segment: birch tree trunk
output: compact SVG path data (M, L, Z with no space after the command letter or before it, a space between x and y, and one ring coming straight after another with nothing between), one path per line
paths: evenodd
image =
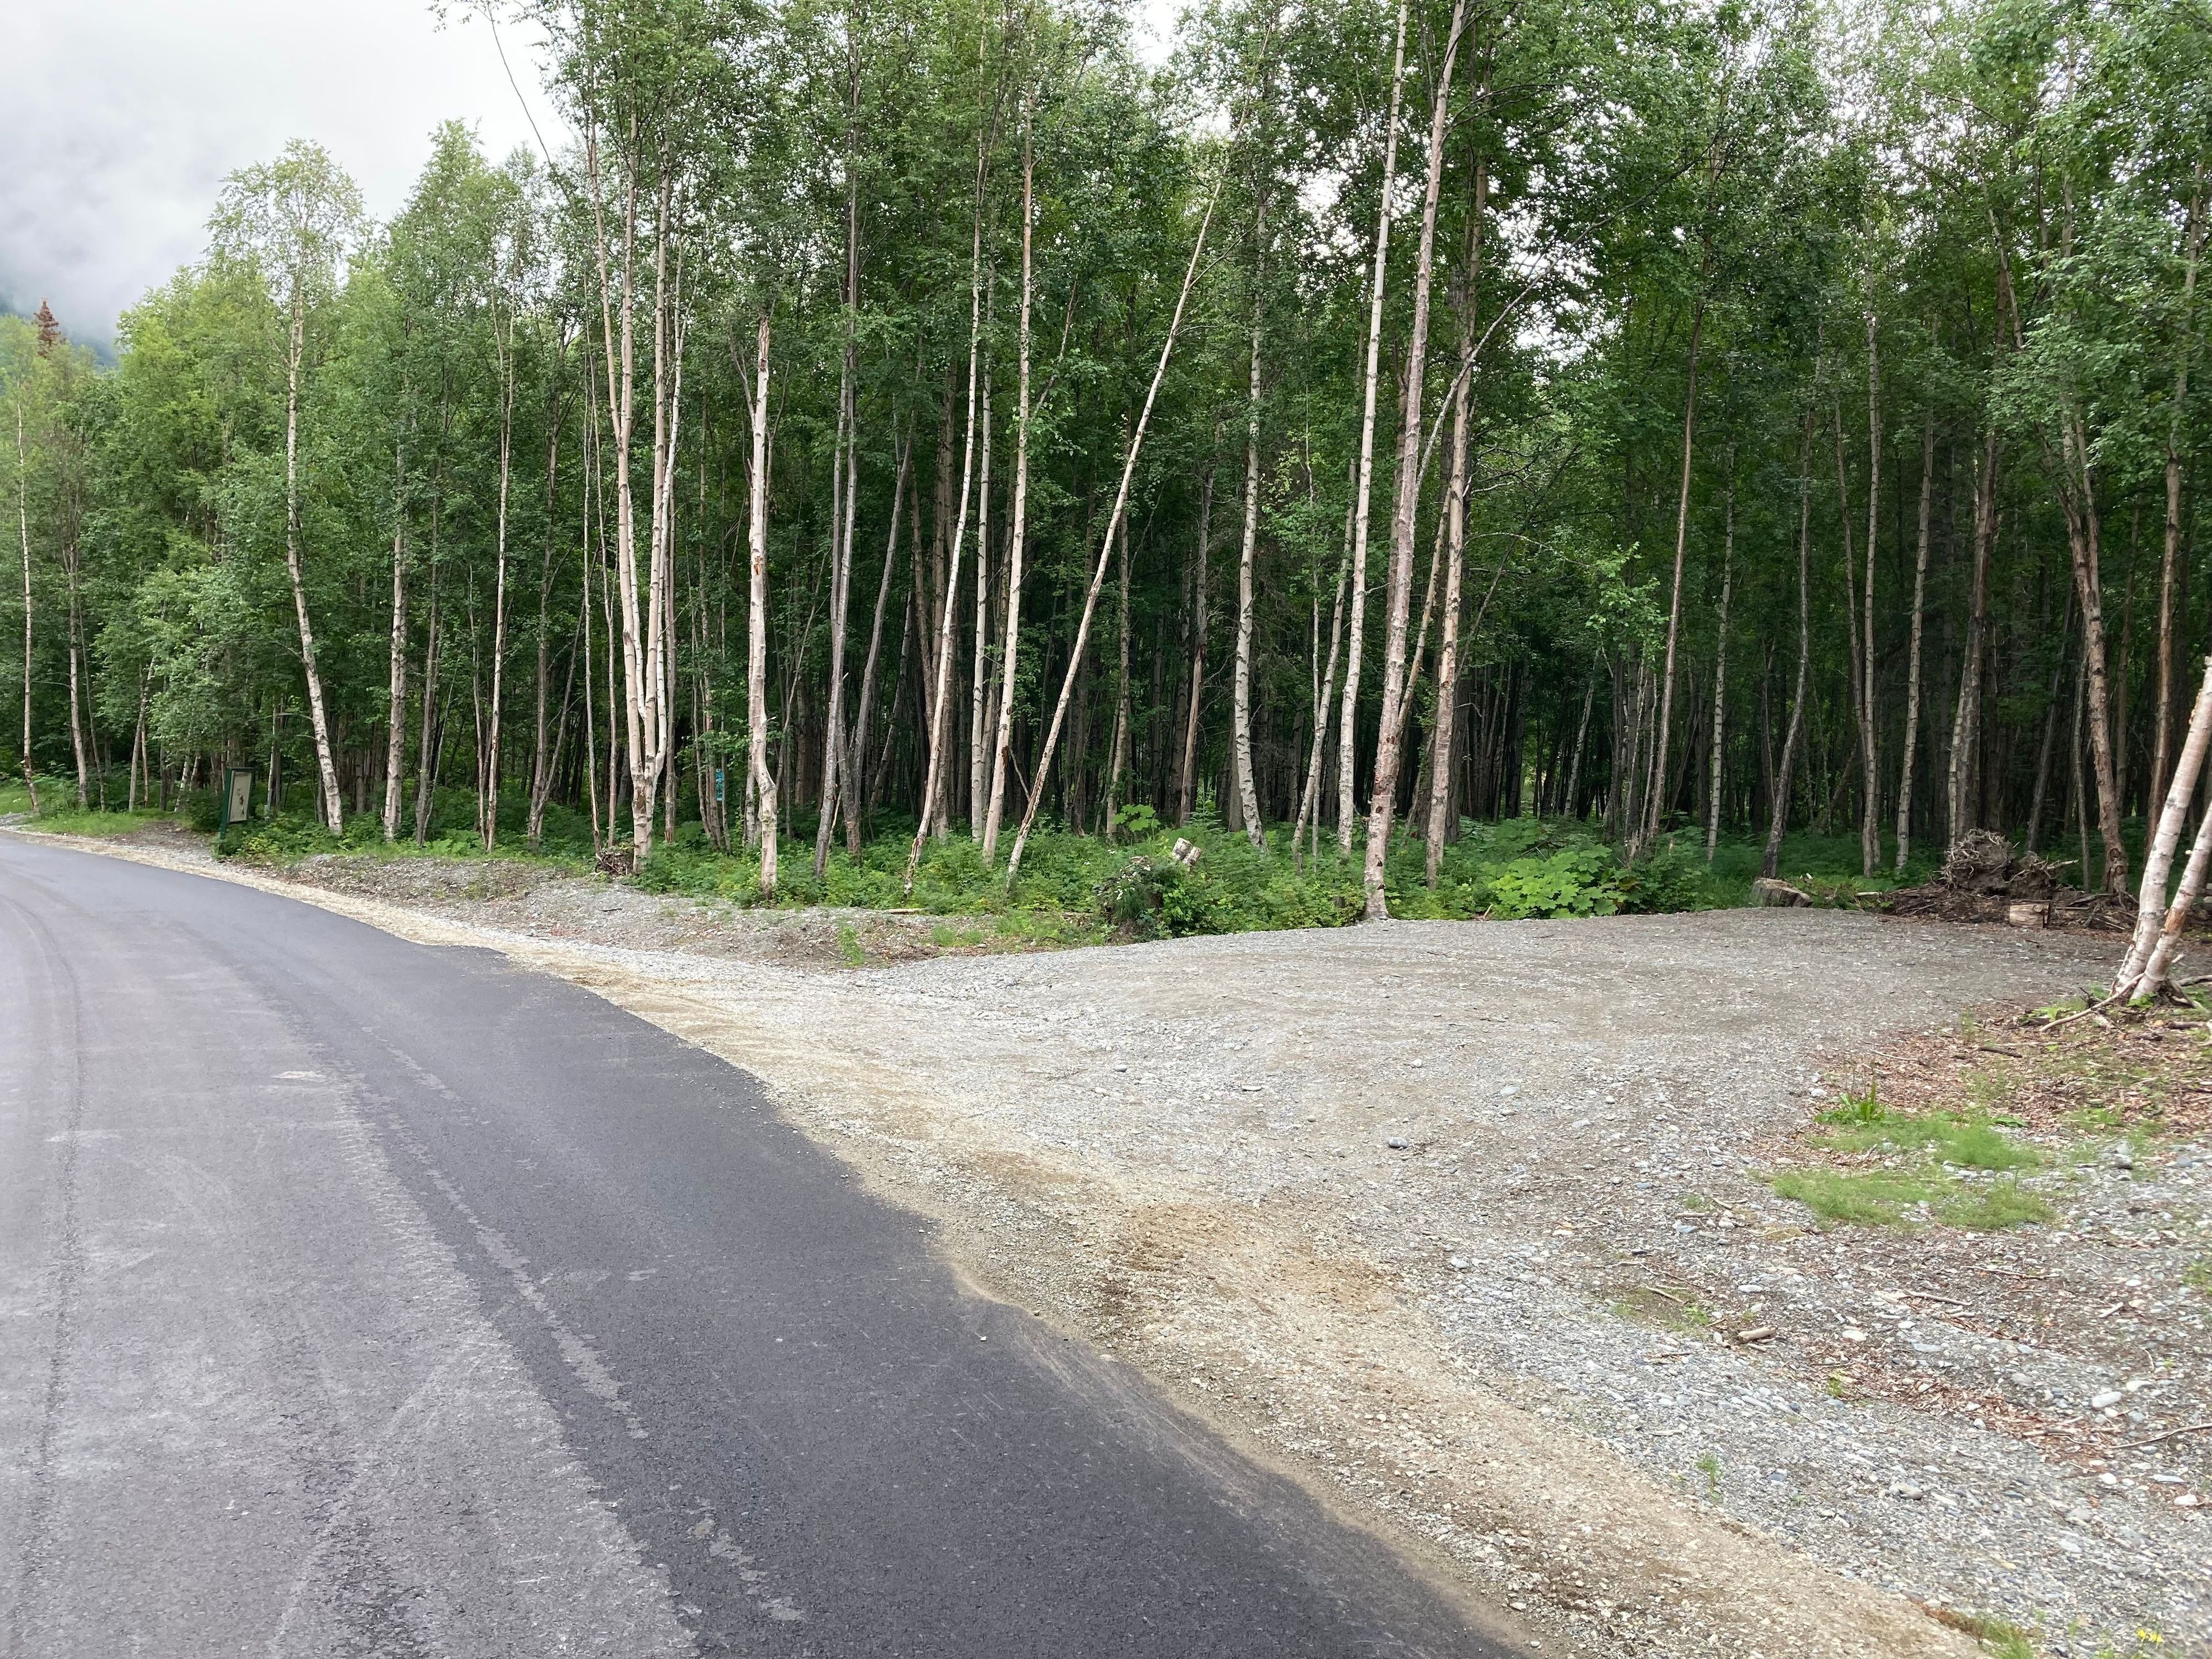
M971 840L980 843L988 784L985 771L989 747L986 708L988 693L990 567L990 489L993 453L993 378L988 356L983 366L979 470L976 493L975 601L969 696L969 819ZM991 331L994 324L995 304L986 303L986 330ZM995 272L990 284L995 299Z
M1354 494L1355 520L1351 569L1349 633L1339 735L1338 836L1340 855L1349 857L1355 811L1355 729L1362 658L1373 457L1389 235L1395 189L1399 118L1403 84L1407 9L1405 0L1399 0L1390 99L1385 116L1386 135L1363 385L1363 409L1358 480Z
M1253 771L1251 724L1251 678L1255 603L1255 571L1259 507L1262 310L1260 286L1255 280L1251 324L1247 418L1247 457L1238 579L1238 609L1233 671L1232 768L1247 839L1255 850L1264 848L1265 841ZM1198 685L1194 683L1192 720L1195 730Z
M291 318L287 369L285 473L286 480L286 552L288 570L295 602L320 781L325 823L334 836L342 832L343 808L331 750L322 684L302 575L297 457L301 372L303 360L306 299L304 283L296 271L291 282Z
M1384 867L1402 757L1403 714L1407 698L1407 641L1413 562L1419 496L1425 407L1423 395L1433 264L1435 228L1439 203L1449 95L1466 17L1466 0L1456 0L1433 96L1421 227L1416 263L1413 316L1404 379L1403 415L1392 525L1382 704L1364 860L1366 921L1389 919Z
M752 393L748 519L748 674L747 692L749 775L759 824L760 866L759 886L763 895L774 896L778 877L778 802L775 774L769 763L769 709L767 678L768 585L766 522L770 318L764 306L758 319Z
M382 811L382 834L386 843L397 842L403 796L407 685L407 610L404 449L395 448L395 526L392 549L392 584L389 665L389 709L386 761L386 785Z
M1925 588L1929 552L1935 448L1934 412L1931 405L1923 416L1923 471L1918 505L1914 587L1908 652L1907 699L1898 800L1896 872L1903 874L1910 853L1915 767L1921 702Z
M634 489L630 472L635 413L635 268L637 181L635 157L627 159L623 185L619 305L615 301L616 269L607 238L597 129L586 124L585 154L593 221L610 427L616 483L616 586L619 622L623 713L623 735L632 777L631 863L634 869L649 849L653 800L647 750L651 705L658 702L657 675L648 677L639 610ZM611 759L609 841L613 837L611 804L615 769ZM615 319L620 318L618 346Z
M2192 799L2208 744L2212 743L2212 658L2209 658L2188 730L2154 834L2147 851L2131 942L2114 982L2112 1000L2150 995L2165 988L2166 963L2157 961L2162 948L2171 958L2164 936L2170 910L2167 890L2172 858ZM2203 890L2203 871L2199 852L2211 844L2202 829L2190 863L2195 876L2193 892L2185 872L2184 890L2189 902ZM2179 911L2179 921L2170 929L2177 939L2187 915L2187 902L2178 902L2171 908Z
M946 726L957 611L957 597L974 476L978 415L977 395L981 338L983 279L981 253L987 137L979 135L972 227L970 344L966 388L967 408L960 489L944 595L929 720L921 812L904 875L902 890L910 895L925 840L938 816L942 777L945 769Z

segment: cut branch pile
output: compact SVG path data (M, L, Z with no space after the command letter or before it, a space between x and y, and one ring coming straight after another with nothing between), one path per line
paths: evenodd
M1882 907L1894 915L1965 922L2006 922L2017 905L2048 906L2049 926L2106 928L2122 927L2130 920L2124 909L2103 895L2088 893L2066 884L2062 878L2068 864L2017 851L2003 834L1979 828L1963 835L1953 846L1937 877L1930 882L1887 895Z

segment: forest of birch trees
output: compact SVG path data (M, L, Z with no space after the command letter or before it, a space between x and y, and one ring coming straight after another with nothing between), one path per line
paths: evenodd
M2212 576L2197 544L2198 276L2212 138L2212 15L2199 0L1205 0L1152 63L1121 9L1089 0L511 0L455 23L532 42L559 122L532 149L488 156L465 119L441 127L404 208L373 223L339 157L303 142L231 176L209 209L207 251L126 313L107 368L50 311L0 320L9 514L21 568L0 592L25 783L84 807L175 805L246 765L265 800L349 842L579 840L617 870L675 841L756 860L762 890L863 856L904 866L951 841L1012 881L1037 836L1108 837L1201 818L1289 866L1338 860L1384 915L1386 854L1437 868L1470 823L1538 816L1586 821L1622 851L1749 840L1772 869L1785 831L1854 833L1870 875L1987 825L2119 892L2171 770L2212 629Z

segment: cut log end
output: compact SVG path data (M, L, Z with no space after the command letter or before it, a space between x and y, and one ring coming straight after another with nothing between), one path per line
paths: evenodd
M1772 908L1808 908L1813 903L1810 896L1802 890L1778 879L1763 877L1755 879L1753 885L1754 900L1759 906Z

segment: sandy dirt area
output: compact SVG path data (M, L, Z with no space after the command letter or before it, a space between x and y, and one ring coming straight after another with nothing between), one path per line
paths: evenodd
M1972 1655L1986 1618L2021 1627L2050 1655L2194 1651L2212 1647L2211 1435L2185 1431L2211 1413L2203 1206L2212 1177L2204 1132L2098 1139L2046 1110L2021 1131L2045 1143L2051 1220L1996 1232L1939 1225L1823 1230L1768 1178L1807 1159L1806 1127L1877 1055L1912 1073L1924 1091L2011 1045L1964 1014L2057 998L2107 971L2108 939L1796 909L1530 923L1404 923L1011 956L966 949L928 917L731 911L516 865L337 859L278 874L222 869L430 942L488 945L579 983L763 1077L793 1122L936 1224L944 1249L983 1285L1143 1364L1236 1437L1528 1620L1546 1654ZM204 850L183 839L106 850L213 872Z

